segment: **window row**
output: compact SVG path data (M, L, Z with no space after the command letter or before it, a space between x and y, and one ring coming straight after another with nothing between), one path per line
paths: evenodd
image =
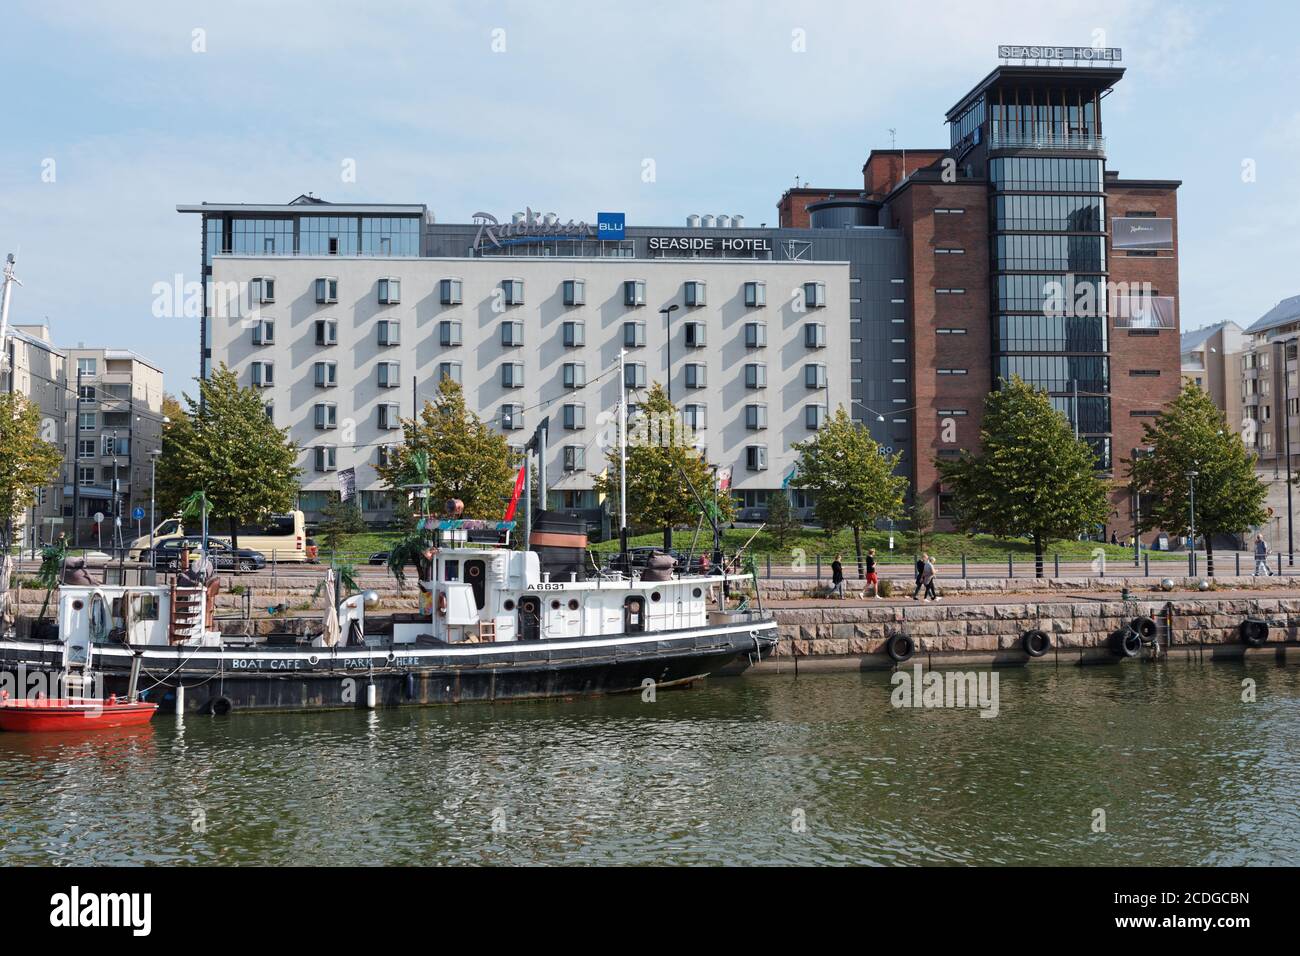
M1015 374L1027 383L1054 392L1071 392L1077 387L1077 391L1091 393L1105 393L1109 391L1109 366L1107 358L1100 356L1015 356L998 357L998 376L1008 380Z
M252 277L248 283L251 303L255 305L275 304L276 300L276 278L269 276ZM393 277L383 277L378 280L376 286L378 304L385 305L401 304L401 280ZM315 296L317 304L334 304L338 302L339 280L334 277L318 277L315 283Z
M1052 315L999 315L997 321L996 349L1003 352L1107 352L1107 321L1101 317L1083 317Z
M1098 159L1077 159L1053 157L997 157L989 160L989 178L996 190L1022 190L1056 192L1084 191L1089 192L1104 192L1104 162Z
M1104 197L1099 196L1021 195L997 195L993 209L995 231L1015 230L1100 233L1105 229Z
M1045 314L1067 314L1097 316L1106 316L1106 294L1104 280L1101 276L1076 275L1069 277L1063 275L1024 274L997 276L997 309L1001 311L1024 311Z
M1103 236L1039 235L998 234L993 238L994 270L1058 270L1070 272L1099 272L1105 270L1105 244Z

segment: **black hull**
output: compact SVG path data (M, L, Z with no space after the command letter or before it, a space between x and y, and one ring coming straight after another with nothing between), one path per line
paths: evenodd
M374 684L375 707L518 701L624 693L681 686L725 669L733 674L772 649L774 626L757 639L751 629L729 634L710 633L668 636L632 648L616 641L569 650L547 647L541 642L519 646L507 661L498 653L463 655L453 662L404 655L401 650L378 652L364 662L331 660L323 650L314 666L288 672L239 667L260 658L264 667L285 659L277 651L226 651L218 661L189 660L179 668L150 653L138 684L145 700L156 702L163 713L176 713L177 683L184 685L184 713L197 714L362 709L368 707L368 686ZM35 653L0 644L0 666L47 670L58 665L62 646L53 642ZM126 656L113 660L104 654L97 662L103 694L126 695L129 681Z

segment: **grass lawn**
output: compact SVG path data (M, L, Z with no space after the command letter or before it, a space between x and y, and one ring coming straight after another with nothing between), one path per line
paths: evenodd
M960 562L963 552L971 563L1005 562L1010 552L1017 562L1033 559L1033 542L1020 539L1010 540L981 535L939 533L926 535L925 546L933 558L941 563ZM830 537L818 529L804 529L791 536L786 548L778 550L767 531L760 531L747 550L756 555L771 554L774 562L793 560L795 549L801 549L807 560L820 555L828 560L842 552L847 563L854 555L852 531L844 531ZM1097 544L1089 541L1063 541L1050 544L1045 550L1045 559L1049 561L1058 553L1063 561L1087 561L1092 559L1094 548L1103 547L1109 562L1132 561L1132 548ZM889 550L889 532L869 532L862 535L863 551L875 546L880 563L911 564L915 551L914 539L909 535L895 531L894 550ZM754 529L726 528L723 534L724 551L732 552L744 545L754 534ZM694 531L675 531L673 538L674 549L688 551L694 539ZM662 542L662 533L631 536L628 544L659 546ZM1151 560L1187 561L1186 553L1152 552ZM610 552L618 550L617 540L592 544L593 552ZM711 548L711 537L702 531L694 548L697 553Z

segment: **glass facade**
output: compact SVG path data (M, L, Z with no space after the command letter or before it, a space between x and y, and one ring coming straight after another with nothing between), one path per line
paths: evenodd
M991 304L995 376L1006 380L1014 376L1049 392L1054 406L1078 425L1079 432L1097 452L1099 467L1109 470L1110 390L1105 285L1107 267L1105 246L1104 159L1049 155L994 155L989 159ZM1041 90L1032 96L1032 107L991 107L992 119L1008 135L1021 126L1026 135L991 136L995 148L999 139L1011 146L1018 139L1063 146L1094 130L1093 105Z
M381 257L419 257L421 250L422 219L418 216L362 217L307 215L260 218L231 214L206 216L204 239L204 261L210 266L214 255L359 255Z

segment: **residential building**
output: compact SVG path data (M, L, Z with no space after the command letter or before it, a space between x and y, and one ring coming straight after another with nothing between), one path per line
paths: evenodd
M53 345L48 328L42 325L16 325L9 328L4 345L8 361L0 373L0 391L19 394L39 407L42 419L42 436L62 450L66 458L68 446L67 416L70 404L66 375L66 352ZM47 486L37 489L37 500L33 508L19 518L15 538L28 547L53 538L64 522L63 479L68 471L65 463L63 475Z

